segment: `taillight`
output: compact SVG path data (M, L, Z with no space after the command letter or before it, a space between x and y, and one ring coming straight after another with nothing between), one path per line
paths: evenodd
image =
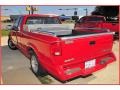
M56 43L51 44L51 54L55 56L60 56L61 55L61 51L60 44L59 42L54 42Z
M67 69L65 72L66 75L70 75L74 73L78 72L82 69L79 67L75 68Z

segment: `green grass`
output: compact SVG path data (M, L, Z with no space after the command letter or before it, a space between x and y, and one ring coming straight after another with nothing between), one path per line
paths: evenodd
M2 34L2 36L8 36L8 35L10 31L11 30L1 30Z

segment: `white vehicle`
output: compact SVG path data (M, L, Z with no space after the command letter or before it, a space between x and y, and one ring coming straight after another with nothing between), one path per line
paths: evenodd
M13 25L7 25L6 28L7 30L11 30L12 26Z

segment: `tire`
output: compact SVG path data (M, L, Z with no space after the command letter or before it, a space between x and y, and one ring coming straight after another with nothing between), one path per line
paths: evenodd
M9 37L8 42L8 47L12 50L16 50L17 48L13 43L11 39Z
M37 76L42 76L43 77L47 75L46 71L45 71L38 61L37 55L33 52L35 51L30 51L30 65L33 73Z

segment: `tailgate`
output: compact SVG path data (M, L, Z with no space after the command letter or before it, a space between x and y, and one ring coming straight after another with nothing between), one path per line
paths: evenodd
M62 47L62 60L60 60L60 62L61 64L75 62L73 63L82 62L96 58L96 57L104 55L111 52L112 47L113 43L113 33L103 33L101 34L97 34L89 35L68 37L62 38L61 49Z

